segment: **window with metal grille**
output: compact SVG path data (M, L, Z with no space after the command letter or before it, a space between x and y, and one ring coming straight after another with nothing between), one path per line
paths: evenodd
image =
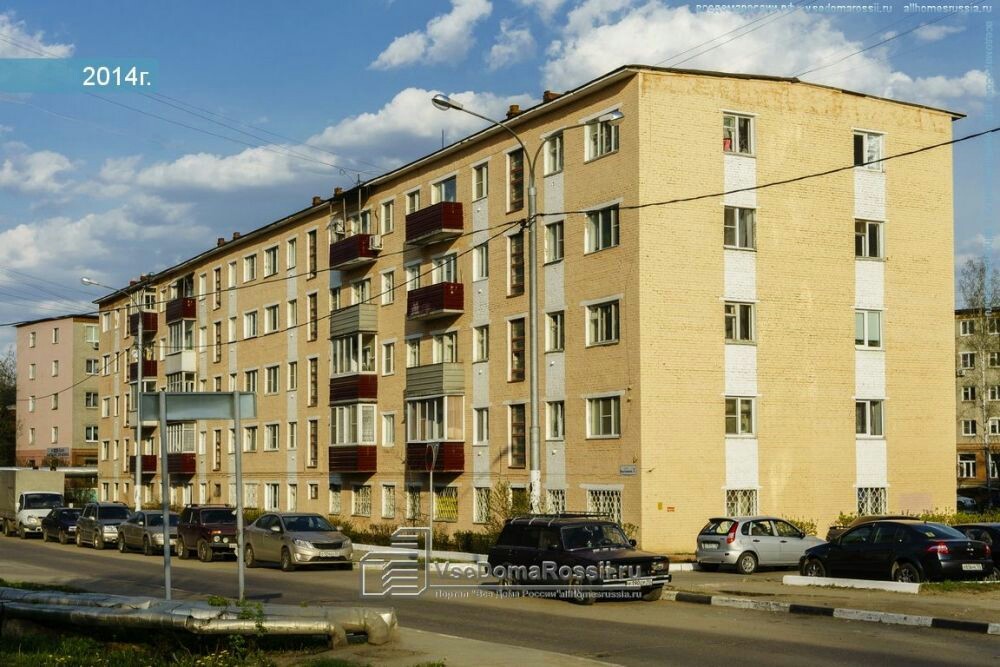
M862 516L886 514L887 510L886 488L882 487L859 487L857 490L857 513Z
M756 489L728 489L726 492L726 514L729 516L755 516L758 512L758 494Z
M564 489L549 489L547 492L547 512L555 514L566 512L566 497Z
M508 466L512 468L524 468L526 460L526 412L524 404L510 405L510 445Z
M485 523L489 520L490 510L490 503L491 487L476 487L474 490L474 495L473 522L480 524Z
M386 518L391 519L395 517L396 510L395 505L395 485L382 485L382 518Z
M457 487L450 486L446 487L439 487L434 494L434 520L453 522L458 520L458 491Z
M339 515L342 511L342 499L341 492L342 490L340 485L331 485L329 488L329 515Z
M354 485L352 489L352 514L356 516L371 516L371 504L372 500L371 493L372 490L370 485Z
M407 519L419 519L421 516L420 505L421 507L420 488L415 486L407 486L405 493L405 515Z
M597 514L603 516L617 523L621 523L622 512L621 495L621 491L612 489L589 489L587 492L587 512Z

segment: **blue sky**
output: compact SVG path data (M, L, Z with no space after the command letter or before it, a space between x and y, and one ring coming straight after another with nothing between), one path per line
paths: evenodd
M511 103L531 104L545 89L566 90L619 65L632 62L789 76L828 64L897 34L895 39L802 78L957 110L970 116L954 126L956 137L998 124L987 23L994 13L906 14L900 1L891 12L872 14L818 12L826 3L800 0L795 11L701 12L693 5L654 0L408 0L260 2L242 1L143 3L105 0L8 3L0 12L0 58L49 56L154 58L159 62L157 92L168 99L121 93L107 96L137 109L250 143L252 147L178 126L80 93L0 94L0 322L46 316L67 309L87 309L89 290L78 284L81 274L118 286L142 271L157 270L206 249L218 237L247 231L307 205L310 198L409 161L439 146L443 132L449 142L479 128L473 118L434 110L427 101L434 92L447 92L496 117ZM1000 240L988 193L1000 190L994 139L964 143L955 150L956 260L979 254ZM189 104L227 128L166 105ZM0 330L0 345L12 338Z

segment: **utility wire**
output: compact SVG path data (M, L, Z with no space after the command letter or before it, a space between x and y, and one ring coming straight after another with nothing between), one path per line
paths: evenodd
M102 373L96 374L87 374L80 380L66 387L44 395L38 396L30 396L23 398L17 398L16 402L26 402L42 400L71 390L93 378L106 374L112 366L112 361L116 361L122 354L128 354L129 350L120 350L109 356L108 362L102 368Z

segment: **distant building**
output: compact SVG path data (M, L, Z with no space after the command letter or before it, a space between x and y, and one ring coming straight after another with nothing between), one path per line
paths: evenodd
M957 484L960 495L965 488L986 486L987 479L986 452L988 445L991 452L989 474L994 489L1000 488L998 477L1000 473L1000 327L996 318L988 320L982 311L974 309L957 309L955 313L956 361L956 392L957 414L956 434L957 446ZM986 338L982 333L983 327L988 327Z
M99 436L99 417L98 379L100 371L98 317L93 315L68 315L24 322L16 326L18 423L16 443L16 462L20 465L41 465L50 457L55 457L61 465L96 465Z

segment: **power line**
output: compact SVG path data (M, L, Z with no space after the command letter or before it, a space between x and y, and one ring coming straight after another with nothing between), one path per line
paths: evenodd
M44 395L38 396L29 396L25 398L17 398L16 402L26 402L42 400L71 390L87 381L105 374L111 368L112 361L116 361L123 354L128 354L128 349L116 351L113 355L106 355L109 357L107 363L102 367L104 372L97 374L92 374L86 375L80 380L66 387Z

